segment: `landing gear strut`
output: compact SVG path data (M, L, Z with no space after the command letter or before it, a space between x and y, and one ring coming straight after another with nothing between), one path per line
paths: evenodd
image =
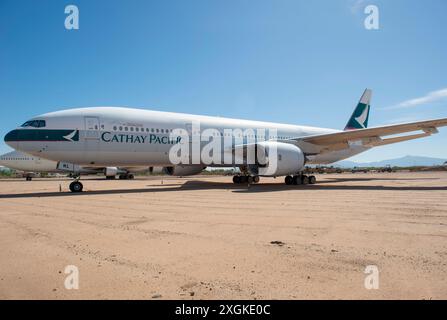
M259 176L241 175L236 175L234 176L233 177L233 183L236 184L248 184L259 183L260 179Z
M304 174L297 174L299 175L290 176L286 176L285 179L285 184L288 185L300 185L315 184L316 182L316 177L312 175L313 176L302 175Z

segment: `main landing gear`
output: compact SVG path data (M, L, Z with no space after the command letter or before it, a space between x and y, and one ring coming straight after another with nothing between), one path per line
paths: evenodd
M233 177L233 183L236 184L248 184L259 183L260 179L259 176L240 175L236 175L234 176Z
M288 185L302 185L315 184L316 182L316 177L312 175L308 176L303 174L296 174L298 175L290 176L286 176L285 179L285 184ZM260 180L259 176L241 175L236 175L234 176L233 177L233 183L236 184L255 184L259 182Z
M134 179L134 175L132 174L121 174L120 176L119 174L119 179L122 180L132 180Z
M310 176L309 176L301 174L297 175L291 176L286 176L285 179L285 184L288 185L302 185L315 184L316 182L316 177L312 175Z
M83 191L83 184L78 180L76 180L71 183L70 182L69 188L71 192L75 193L79 193Z
M121 174L117 177L119 177L119 180L132 180L134 179L134 175L132 174ZM116 176L112 175L114 176L106 176L106 180L115 180Z

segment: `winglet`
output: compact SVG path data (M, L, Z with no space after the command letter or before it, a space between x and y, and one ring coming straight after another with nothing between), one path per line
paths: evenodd
M367 128L368 124L369 115L372 92L370 89L366 89L360 99L360 100L355 109L344 129L346 131L350 130L363 129Z

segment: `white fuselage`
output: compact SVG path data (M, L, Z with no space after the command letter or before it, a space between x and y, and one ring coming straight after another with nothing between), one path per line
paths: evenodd
M5 167L16 170L26 172L48 172L46 173L60 172L57 168L57 162L49 160L27 154L20 152L14 151L0 156L0 164Z
M215 139L225 139L225 130L241 130L254 129L256 141L273 140L286 141L293 138L306 136L339 132L339 130L265 122L154 111L125 108L102 107L65 110L46 114L33 118L41 122L18 128L7 135L4 140L12 147L36 156L55 161L61 161L75 163L83 166L98 167L117 166L121 167L144 166L170 166L169 150L177 142L171 135L171 131L177 129L186 130L192 139L194 134L194 124L200 124L200 131L211 128L216 129L219 134ZM321 154L309 152L308 163L331 163L351 156L366 150L365 146ZM220 166L233 166L233 163L213 163ZM306 145L297 145L304 150L308 150ZM243 142L250 137L242 137Z

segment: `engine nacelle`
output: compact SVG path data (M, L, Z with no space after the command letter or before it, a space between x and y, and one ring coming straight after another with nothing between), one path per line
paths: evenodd
M164 173L173 176L186 176L198 174L203 171L206 167L205 167L201 165L176 165L178 166L170 167L165 167L163 170Z
M260 164L258 168L258 174L261 176L281 176L294 174L303 170L305 165L305 156L301 149L295 145L287 143L272 141L258 142L258 161Z
M116 167L107 167L103 170L105 171L104 173L106 177L112 177L116 176L119 172L119 169Z
M150 167L149 170L150 173L153 174L160 174L164 173L164 167Z

